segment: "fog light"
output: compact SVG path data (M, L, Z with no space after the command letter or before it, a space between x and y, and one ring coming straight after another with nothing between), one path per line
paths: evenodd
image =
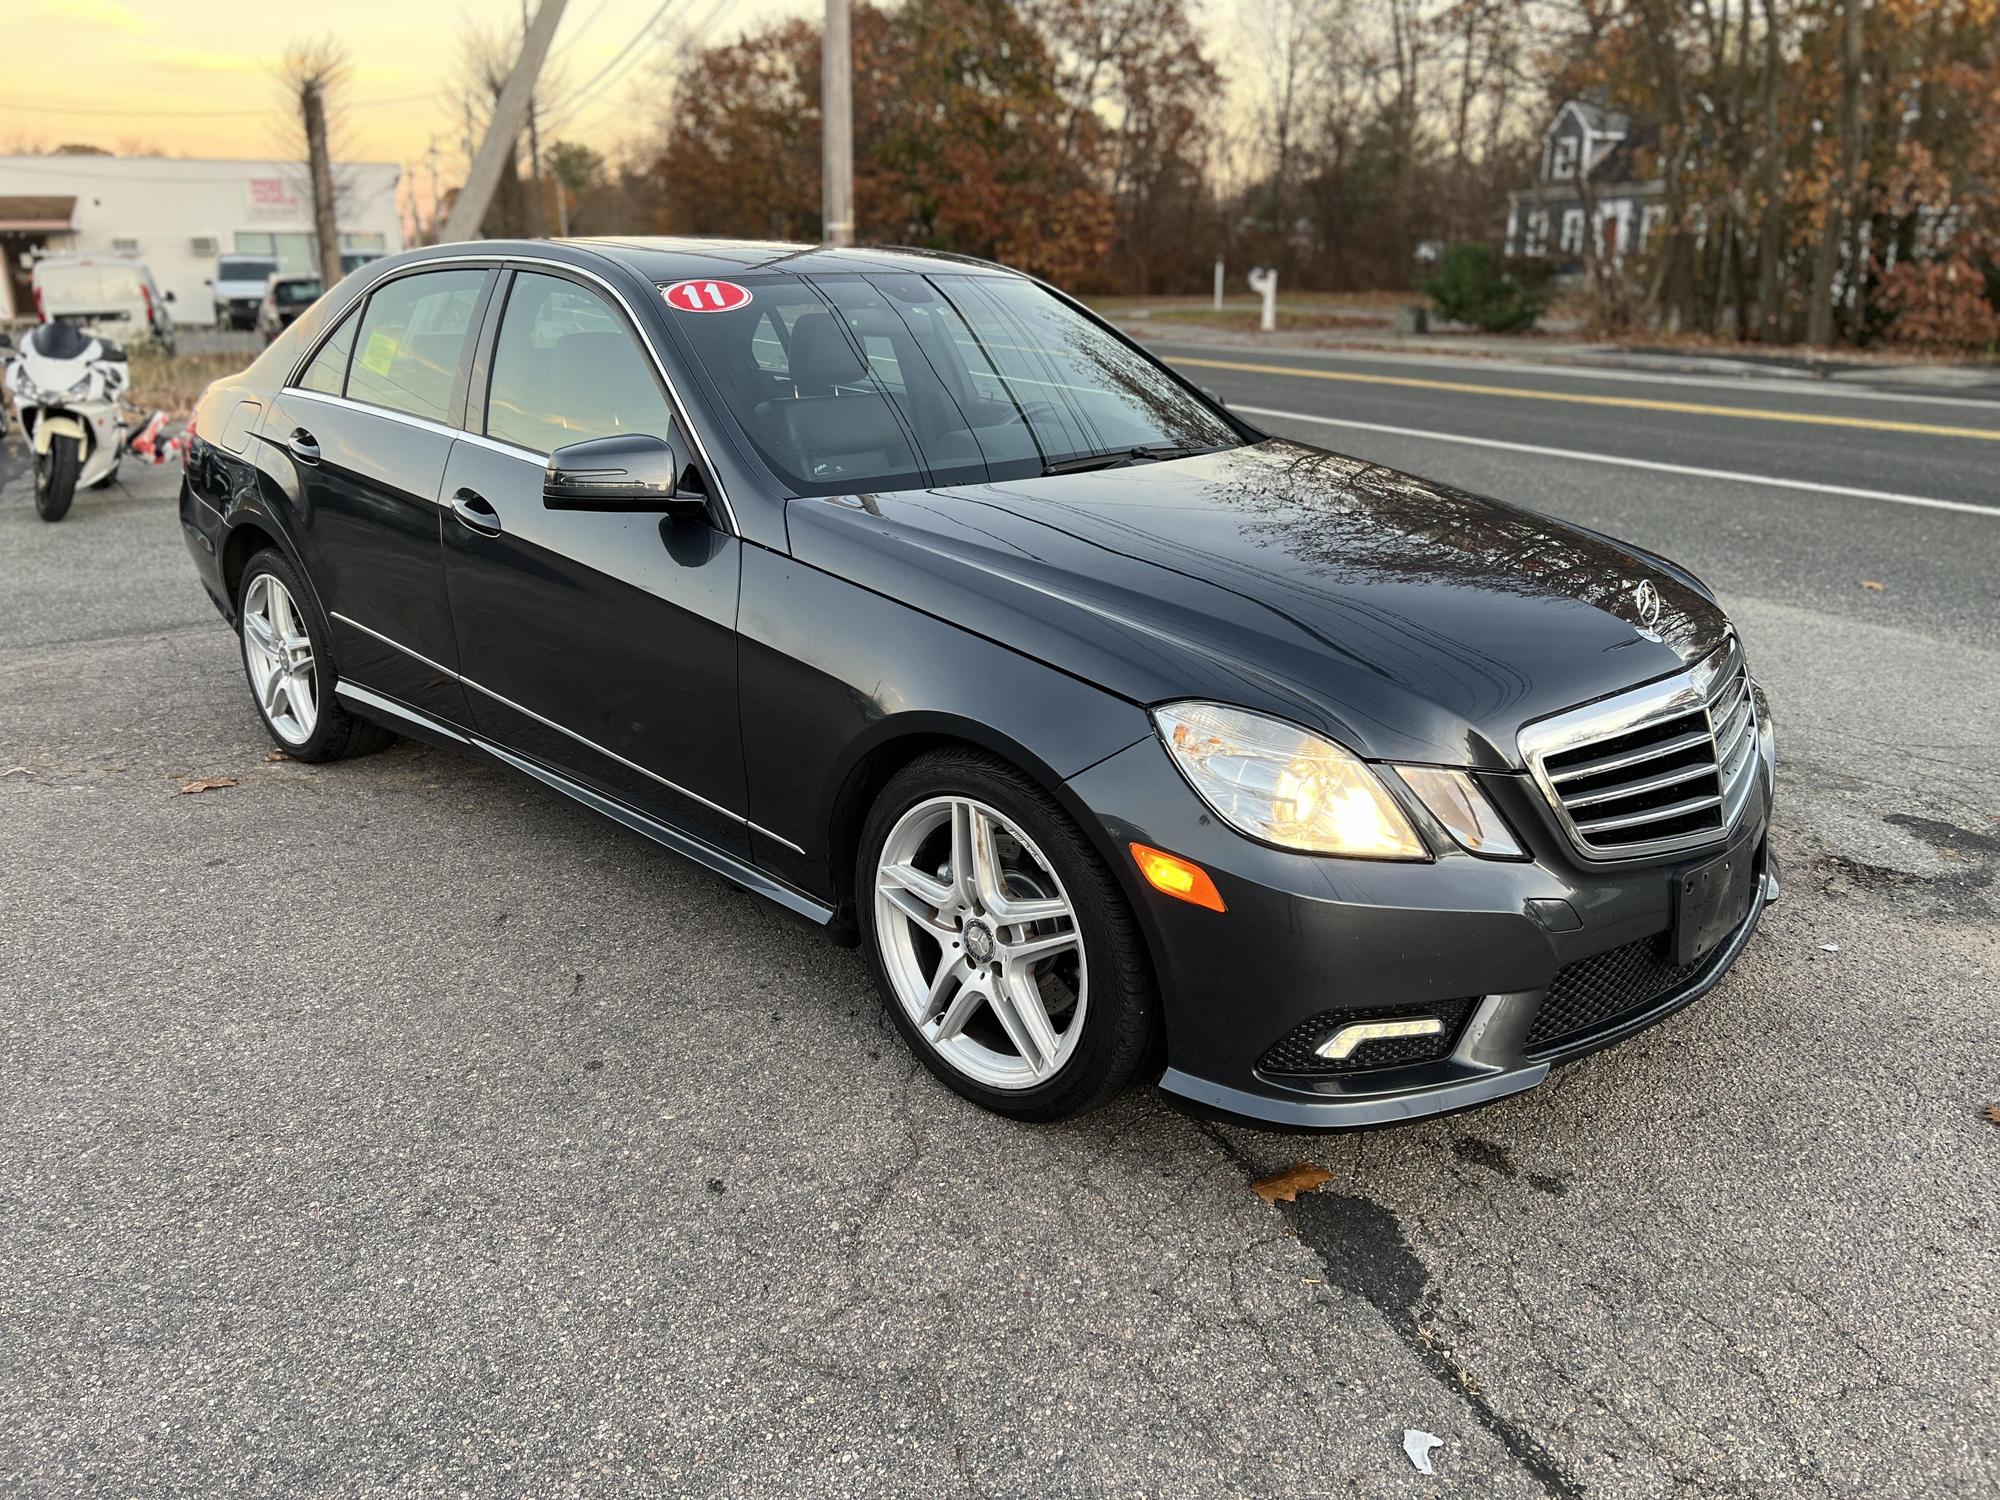
M1219 912L1225 911L1226 907L1210 876L1199 866L1168 853L1134 842L1129 848L1144 878L1156 889L1169 896Z
M1334 1061L1345 1061L1363 1044L1372 1041L1438 1035L1444 1030L1443 1023L1437 1016L1415 1018L1372 1021L1350 1024L1339 1029L1314 1051L1317 1056Z

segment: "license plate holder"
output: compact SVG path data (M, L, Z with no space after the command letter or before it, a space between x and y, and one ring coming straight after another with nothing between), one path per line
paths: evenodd
M1674 958L1678 967L1691 967L1706 958L1749 915L1757 877L1755 850L1747 841L1713 859L1680 872L1675 880Z

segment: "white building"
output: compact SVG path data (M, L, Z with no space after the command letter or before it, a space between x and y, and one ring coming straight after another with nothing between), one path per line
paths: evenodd
M195 160L154 157L58 156L0 156L0 320L33 317L27 269L34 254L73 251L129 255L146 263L163 291L174 293L173 313L183 324L213 321L212 279L216 255L232 251L275 255L284 270L317 270L308 178L302 163L270 160ZM393 163L343 163L336 166L336 211L342 249L387 253L403 247L396 192L401 169Z

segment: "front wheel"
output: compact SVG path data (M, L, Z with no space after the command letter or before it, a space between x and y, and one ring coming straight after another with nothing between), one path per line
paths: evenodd
M1048 794L1018 769L976 751L952 749L923 756L890 780L865 821L858 858L855 907L874 974L893 1022L925 1065L956 1092L988 1109L1023 1120L1058 1120L1101 1105L1130 1085L1152 1053L1156 1007L1144 945L1123 894L1090 843Z
M80 464L80 445L75 438L59 436L52 439L46 452L37 455L35 463L35 501L38 514L45 522L60 521L70 509L74 496Z

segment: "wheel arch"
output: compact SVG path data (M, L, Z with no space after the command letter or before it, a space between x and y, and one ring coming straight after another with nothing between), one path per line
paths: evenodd
M833 776L825 821L828 858L835 891L836 934L846 940L854 931L855 867L863 824L882 790L899 771L924 755L940 749L962 748L990 756L1024 773L1056 802L1103 859L1121 888L1129 889L1107 831L1058 771L1026 744L981 721L951 712L912 710L879 720L851 749L842 768Z

